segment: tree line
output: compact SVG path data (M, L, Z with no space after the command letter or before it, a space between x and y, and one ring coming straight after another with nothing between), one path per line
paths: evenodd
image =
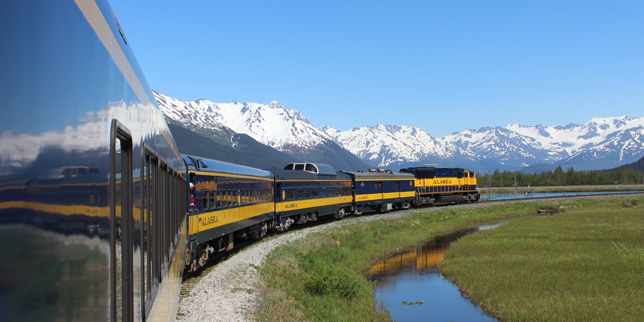
M515 185L515 179L517 186L555 186L578 185L603 185L626 184L640 184L644 183L644 173L638 171L630 168L618 168L610 170L575 171L572 166L565 171L560 165L554 170L542 171L541 173L525 174L526 173L505 171L501 172L497 169L491 174L477 174L478 184L481 188L490 185L493 187L511 187Z

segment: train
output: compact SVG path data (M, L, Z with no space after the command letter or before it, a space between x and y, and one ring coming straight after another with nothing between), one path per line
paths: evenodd
M192 272L204 266L210 258L233 249L236 245L263 238L268 232L283 232L294 226L317 221L321 218L341 219L347 215L361 215L367 213L383 213L394 210L431 205L476 202L480 199L475 174L461 168L418 167L401 169L399 173L383 169L373 169L353 172L337 171L331 165L309 162L295 162L287 164L284 168L263 170L190 155L182 155L187 167L190 201L188 208L189 233L184 272Z
M379 169L349 172L313 162L293 162L280 169L263 170L181 153L123 32L107 0L13 1L2 4L1 17L3 52L1 65L0 172L0 321L37 320L128 321L175 320L183 274L201 268L212 256L231 250L239 244L324 218L341 219L348 215L385 212L419 206L477 201L479 197L475 174L460 168L415 167L395 172Z

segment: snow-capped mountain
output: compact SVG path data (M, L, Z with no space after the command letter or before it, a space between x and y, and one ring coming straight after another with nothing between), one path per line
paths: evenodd
M155 92L155 97L163 113L169 118L189 128L206 128L223 130L227 128L237 133L247 134L256 140L283 152L304 152L324 142L327 138L324 134L313 126L299 111L292 109L287 109L278 102L274 101L267 105L255 103L240 103L235 101L231 103L214 103L204 99L186 102Z
M429 164L469 166L481 169L515 169L541 163L574 165L575 169L607 168L633 162L644 155L644 118L623 117L594 118L583 125L575 124L548 127L511 124L505 128L497 127L484 127L477 130L469 129L440 138L432 137L423 130L416 128L386 125L366 126L345 131L339 131L328 127L320 128L341 145L364 160L381 167L402 167L412 165Z
M385 125L380 124L373 127L364 126L343 132L329 127L319 128L343 147L350 151L363 160L375 165L386 167L393 164L418 163L438 157L443 158L453 156L457 151L443 141L433 137L421 129L407 126Z
M572 166L577 170L609 168L633 162L644 155L644 118L622 117L596 117L584 124L574 124L546 127L541 125L531 126L512 124L505 127L483 127L477 130L469 129L440 138L432 136L420 128L392 125L362 126L344 132L327 126L317 129L297 110L286 108L275 101L269 104L247 103L214 103L204 99L184 102L159 93L154 93L161 110L169 121L180 124L184 127L226 138L233 147L236 141L231 138L238 134L245 134L260 142L295 158L335 163L339 169L355 170L366 166L361 160L374 167L385 167L396 169L403 167L424 165L455 166L469 167L479 171L488 171L496 169L518 169L537 164L558 164ZM352 160L344 164L337 160ZM331 157L334 161L324 160Z
M602 118L596 117L584 124L570 124L563 126L544 127L540 125L530 127L518 124L510 124L507 128L522 135L536 139L549 150L556 151L565 155L569 158L573 158L590 153L596 158L606 157L615 154L620 162L626 159L630 159L636 156L641 156L644 139L644 118L623 117L608 117Z
M193 131L207 132L214 136L228 136L231 146L236 143L230 138L236 134L245 134L263 144L290 155L295 159L304 159L332 164L338 169L354 170L358 168L366 168L366 164L349 152L342 148L325 134L313 126L299 111L286 108L279 103L274 101L267 105L255 103L240 103L235 101L231 103L216 103L203 99L186 102L155 92L153 93L162 112L170 122L179 124Z

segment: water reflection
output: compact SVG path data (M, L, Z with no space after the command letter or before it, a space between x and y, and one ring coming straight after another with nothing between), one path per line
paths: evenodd
M485 314L480 307L476 306L466 299L462 297L457 287L443 277L437 270L436 266L444 257L450 243L467 234L481 230L490 229L496 227L500 224L482 226L463 230L433 239L430 243L413 250L395 254L374 264L369 271L369 279L374 282L374 292L377 302L385 304L394 321L496 321L495 319Z

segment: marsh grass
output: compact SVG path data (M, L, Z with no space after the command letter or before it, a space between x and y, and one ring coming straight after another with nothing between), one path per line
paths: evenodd
M257 321L390 321L387 310L377 310L371 287L364 274L372 264L382 257L405 248L424 244L433 237L477 224L512 217L536 214L536 210L544 203L526 202L490 205L482 205L473 209L447 207L441 209L433 208L425 212L421 211L402 218L351 224L335 230L313 234L292 244L279 247L268 255L260 270L263 288L260 290L263 300L261 307L254 313ZM343 220L351 221L352 217Z
M641 320L644 314L644 198L625 197L608 201L585 200L571 203L564 212L549 216L530 217L511 221L495 229L469 235L452 244L444 262L439 265L439 269L476 303L480 303L489 312L505 320L550 321L586 321L590 320L613 321Z

